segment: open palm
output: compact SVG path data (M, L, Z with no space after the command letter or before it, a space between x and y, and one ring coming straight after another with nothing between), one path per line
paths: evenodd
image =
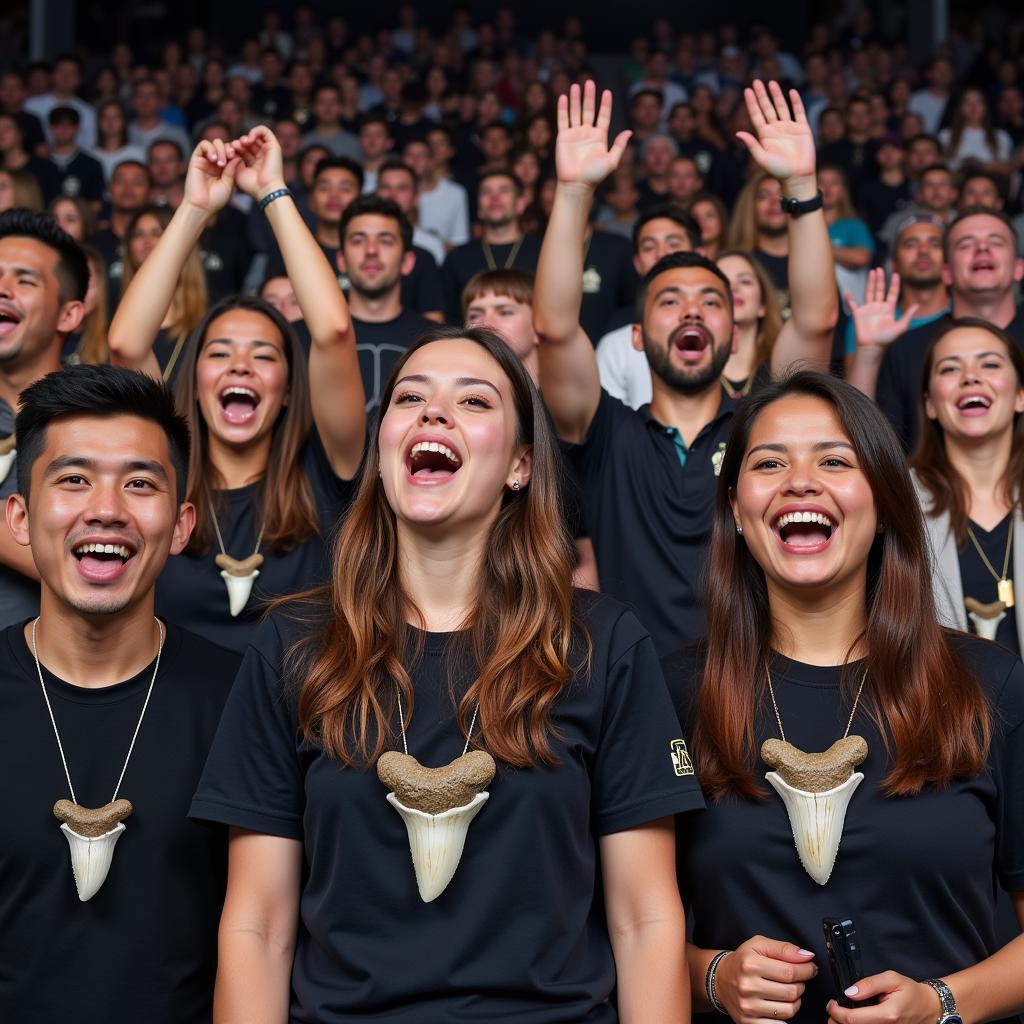
M240 159L231 146L219 140L200 142L190 158L184 189L185 198L194 206L211 214L218 212L226 206L230 199L235 185L235 175L240 165Z
M801 177L814 177L816 168L816 158L814 141L802 102L796 90L790 90L791 114L780 86L772 80L767 87L759 80L755 80L752 87L744 90L746 105L755 134L740 131L736 136L744 142L757 164L770 175L779 180Z
M631 133L625 130L617 136L612 146L608 147L608 132L611 120L612 100L610 91L604 90L599 109L596 105L596 87L592 81L587 81L582 91L577 83L571 86L569 95L559 96L557 112L558 129L555 152L557 180L562 184L583 184L595 187L612 173L618 166Z
M863 303L856 303L848 291L845 296L852 313L857 346L861 348L886 347L906 332L919 307L914 304L906 310L902 317L896 317L896 308L900 287L900 276L894 272L887 293L885 286L885 274L883 268L874 268L869 274Z
M258 199L273 189L284 187L283 162L280 144L268 127L258 126L234 142L233 146L241 158L242 165L237 172L236 179L239 188L248 195Z

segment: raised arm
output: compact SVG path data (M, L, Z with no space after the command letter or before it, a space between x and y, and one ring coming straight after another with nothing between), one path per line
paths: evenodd
M906 332L919 307L915 304L908 308L901 317L896 317L896 305L900 290L900 276L894 271L886 292L885 273L881 267L869 271L863 304L857 304L849 292L844 296L852 312L856 342L856 349L846 368L846 380L870 398L875 399L878 376L886 351L892 343Z
M292 198L286 195L267 204L265 212L284 261L285 268L312 339L309 366L310 395L314 421L335 472L344 479L353 478L362 456L366 433L365 400L358 359L355 335L348 307L334 272L301 216ZM231 144L243 163L236 176L238 187L258 201L275 191L285 189L281 149L271 130L260 125Z
M146 372L159 380L161 373L152 349L162 322L170 306L186 259L198 243L207 221L224 207L230 199L241 160L231 145L219 141L201 142L193 152L186 177L183 200L157 245L142 265L120 300L107 336L112 364Z
M809 368L827 371L830 363L832 336L838 317L839 309L832 250L823 211L817 210L788 218L788 280L793 314L777 338L772 352L771 369L775 376L797 362ZM767 89L761 81L755 81L752 88L744 89L746 104L756 136L746 132L737 133L761 168L780 181L783 197L803 201L813 199L818 193L814 139L798 91L790 90L791 114L781 87L775 82L770 82Z
M612 108L611 92L605 90L598 109L594 82L587 82L581 93L579 85L572 85L569 96L559 96L556 153L557 188L537 267L534 300L534 325L539 337L540 386L559 433L565 440L583 441L600 399L600 380L594 348L579 323L582 294L583 248L595 188L617 167L631 133L622 131L609 149L607 140Z

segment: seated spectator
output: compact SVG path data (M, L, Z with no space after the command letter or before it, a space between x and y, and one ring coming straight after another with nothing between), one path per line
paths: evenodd
M906 147L898 135L888 134L879 140L876 157L879 172L878 177L863 183L857 196L857 204L872 232L878 233L885 222L893 213L910 205L912 194L911 183L906 171Z
M640 182L639 187L640 195L639 206L641 210L668 202L669 191L669 170L672 161L677 155L677 147L671 137L663 134L655 134L648 137L641 147L641 161L639 171Z
M630 87L630 97L635 96L642 91L654 92L660 95L663 111L669 111L678 103L685 102L688 97L685 89L669 77L671 67L667 53L659 49L652 51L646 62L643 78Z
M184 153L175 141L170 139L158 139L149 145L147 164L150 174L151 184L149 200L155 205L176 209L182 200L184 179L187 167Z
M871 136L871 110L868 98L854 95L847 108L845 118L845 133L841 140L819 146L819 159L822 164L837 166L844 172L851 194L856 195L863 185L877 177L878 170L876 156L878 141Z
M88 286L83 301L83 318L77 330L69 334L64 343L61 358L62 365L100 364L109 362L107 335L110 319L106 284L107 276L105 263L100 252L90 245L82 245L89 268Z
M996 211L1003 210L1005 203L1003 196L1003 185L996 175L980 169L969 169L962 175L959 191L958 208L962 210L973 207L980 207Z
M100 162L103 169L105 185L107 191L115 166L129 160L146 163L146 148L129 142L128 120L120 100L112 99L101 102L97 108L97 128L98 138L96 146L90 150L90 155Z
M1010 172L1013 149L1012 140L1004 130L993 127L991 116L984 94L980 89L968 88L960 96L950 126L939 132L939 139L951 168L956 171L968 162L973 162L990 171L1004 173Z
M358 137L360 153L359 159L363 169L363 193L376 192L378 172L394 145L388 120L383 114L369 113L362 118L359 128Z
M293 287L287 276L276 276L265 279L257 290L257 296L274 308L290 323L294 323L303 319L301 310L298 304Z
M55 166L48 160L29 151L23 134L22 124L13 113L0 113L0 168L10 172L25 172L35 180L44 198L51 201L59 193L58 178Z
M62 195L53 200L49 206L49 211L57 223L68 235L81 244L87 242L96 233L97 223L95 211L91 204L80 197Z
M818 171L818 184L822 194L824 211L836 267L836 281L841 295L851 294L857 302L862 302L867 278L867 272L872 263L875 251L875 241L868 226L856 216L842 168L821 165Z
M953 173L945 164L939 163L925 168L918 177L914 204L907 208L895 211L886 221L879 233L879 238L885 246L887 252L892 253L896 233L909 214L925 214L937 218L948 225L956 217L957 187Z
M745 186L733 208L727 247L754 254L768 273L775 288L784 319L789 317L788 273L789 240L788 231L789 219L781 207L782 192L778 180L760 171Z
M695 158L688 156L677 156L670 162L668 174L668 190L667 197L669 202L687 209L693 199L705 187L705 180L701 175Z
M79 114L72 106L55 106L47 116L51 136L50 159L57 171L58 186L62 194L81 197L92 203L95 209L99 211L105 191L103 170L99 162L82 151L78 146Z
M35 178L26 171L10 171L0 168L0 213L17 208L24 208L36 212L42 212L44 208L43 195Z
M133 116L129 126L129 142L147 151L150 144L157 139L170 139L177 142L183 153L190 150L188 136L181 128L162 119L160 115L161 100L157 84L151 79L141 79L134 84L132 95L132 110Z
M341 120L341 101L339 88L334 83L325 83L318 86L314 94L310 129L303 136L302 142L304 147L315 145L323 146L334 156L357 160L361 159L361 151L357 137L342 127Z
M38 117L24 109L24 103L28 96L23 76L14 70L0 71L0 114L6 114L14 117L19 128L26 152L38 155L41 149L45 155L46 141L41 120Z
M468 198L465 188L448 177L450 154L453 150L452 141L447 129L437 127L430 130L426 138L408 141L403 152L403 158L416 173L419 181L419 223L422 229L431 232L441 239L447 251L468 241L470 236ZM447 159L438 159L443 153Z
M664 105L664 95L660 90L649 88L638 82L639 88L631 91L629 114L630 127L632 132L630 144L635 147L642 147L649 137L659 132L662 124Z
M693 197L689 210L700 229L700 247L709 259L716 260L720 251L724 248L729 229L729 217L725 205L716 194L708 192L702 192Z
M292 115L292 93L283 80L285 63L281 53L271 45L262 49L259 60L261 76L259 80L253 83L249 108L260 121L269 122Z
M33 95L24 101L24 110L38 118L43 124L47 142L53 144L47 120L50 112L55 106L71 106L78 112L80 120L79 131L79 143L85 150L95 146L97 138L96 113L93 107L78 96L78 91L82 85L82 64L79 58L71 54L62 54L54 61L52 79L52 90Z
M636 187L634 177L630 171L617 171L609 180L607 188L603 191L603 201L595 219L595 226L601 230L617 234L630 240L639 215L639 193Z
M908 103L908 110L921 118L925 132L931 135L936 135L945 118L955 74L952 63L947 56L939 55L932 59L925 71L926 87L914 92Z

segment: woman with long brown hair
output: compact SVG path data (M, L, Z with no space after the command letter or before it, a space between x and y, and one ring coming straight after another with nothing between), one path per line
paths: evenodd
M162 378L172 384L176 381L182 353L187 340L203 318L208 306L208 295L204 271L198 248L193 248L188 254L180 270L168 307L162 318L152 347ZM122 290L126 299L131 283L145 261L153 252L171 221L173 212L170 208L150 205L143 207L132 216L127 226ZM126 329L126 317L131 324L133 296L127 307L122 300L110 326L111 335L119 334Z
M82 248L86 256L89 269L89 284L83 301L84 313L79 329L66 338L61 362L66 365L105 363L109 361L107 338L109 318L108 313L106 263L101 253L86 243Z
M683 959L684 921L674 875L673 815L700 805L688 752L677 730L650 638L629 612L609 599L571 589L573 550L559 508L561 466L558 442L535 386L512 350L493 331L436 327L418 340L391 373L355 500L335 543L332 582L272 618L245 658L190 813L231 826L228 895L221 923L215 1019L226 1021L283 1020L424 1022L689 1021Z
M926 353L923 370L923 428L911 463L932 550L932 579L939 619L946 625L994 639L1019 655L1024 648L1024 604L1017 604L1014 582L1024 585L1024 519L1020 505L1024 472L1024 355L1007 332L982 319L951 319L937 333Z
M261 127L233 142L202 142L191 157L183 202L123 294L109 337L112 362L161 375L152 347L179 280L208 220L227 204L236 186L263 203L312 338L308 360L292 328L275 309L257 298L228 296L207 310L177 359L176 398L190 425L192 449L187 494L197 511L197 523L184 554L170 560L158 583L157 600L160 613L226 647L243 650L257 630L261 601L305 589L327 577L327 536L346 505L365 442L365 408L353 330L347 306L330 267L297 210L283 181L280 147L270 131Z
M667 659L667 669L708 806L681 834L680 882L694 922L687 958L696 1011L718 1009L738 1024L782 1020L844 1024L955 1024L1009 1017L1024 1008L1024 937L999 950L995 928L996 882L1009 892L1021 920L1024 913L1024 666L1001 647L942 629L934 612L926 533L899 441L878 407L854 388L829 376L804 371L759 390L738 409L720 472L707 577L707 638L701 647ZM823 917L852 920L861 953L859 969L844 993L833 982L823 934Z

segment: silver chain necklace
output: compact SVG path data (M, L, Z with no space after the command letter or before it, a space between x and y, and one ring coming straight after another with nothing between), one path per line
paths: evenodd
M123 820L133 813L130 801L117 798L153 691L159 668L165 637L164 625L155 617L159 632L158 648L153 672L141 712L110 802L99 808L86 808L78 803L51 703L46 689L37 647L37 629L40 617L32 622L31 634L32 650L38 677L53 729L72 800L58 800L52 812L62 823L61 827L70 847L73 872L79 899L84 902L91 898L102 886L109 870L115 844L125 830Z

